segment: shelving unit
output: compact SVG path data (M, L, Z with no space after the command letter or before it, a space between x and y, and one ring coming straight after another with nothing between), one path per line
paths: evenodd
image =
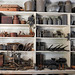
M51 38L43 37L45 38L41 37L36 37L36 27L42 27L46 28L45 27L52 28L56 29L54 28L63 29L66 36L68 32L70 34L71 29L69 28L74 27L75 27L75 26L71 25L70 24L70 15L73 13L56 13L58 12L55 13L51 12L53 13L49 12L17 12L19 11L15 12L10 12L6 11L8 12L2 11L0 11L0 13L2 13L6 15L10 14L8 15L14 15L18 14L21 15L28 16L32 14L35 16L35 25L34 23L35 30L34 28L35 36L33 37L0 37L0 43L15 42L13 41L17 42L18 42L18 41L22 43L27 42L33 42L34 44L34 51L14 51L17 52L24 53L22 52L27 53L29 53L31 56L27 56L30 57L32 56L33 58L34 64L36 63L36 53L42 53L46 55L47 55L48 58L55 57L66 57L68 66L70 67L71 65L71 60L70 62L71 54L73 52L75 52L75 51L72 51L71 50L70 44L71 45L70 41L71 40L74 40L75 38L69 38L71 39L69 40L66 39L68 38ZM47 24L44 25L40 24L36 24L36 15L37 13L43 15L49 15L47 16L52 15L57 15L66 14L68 17L68 22L67 20L68 25L45 25ZM61 52L57 51L37 51L36 48L36 42L41 40L42 41L48 42L48 43L47 45L50 46L48 44L50 43L49 42L53 43L54 42L52 41L61 43L62 42L64 44L68 44L69 45L67 49L70 51L59 51ZM66 73L70 74L75 73L75 70L61 70L63 71L57 70L51 70L48 69L44 70L40 70L42 71L38 70L37 71L35 70L18 71L9 71L5 70L7 71L1 71L0 69L0 74L5 74L6 73L10 74L8 73L13 74L55 74ZM0 29L8 30L9 32L13 30L10 29L12 26L15 31L16 27L19 31L21 29L24 30L25 26L27 28L30 26L27 24L0 24ZM4 53L10 52L11 54L11 51L6 51L0 50L0 52L6 52ZM12 52L14 52L13 50ZM26 17L25 18L26 20Z
M13 17L13 15L20 15L18 16L22 19L23 17L26 21L28 20L28 16L32 15L33 14L35 19L35 23L32 28L33 28L34 33L35 31L35 36L33 37L0 37L0 44L5 44L9 42L10 43L19 42L23 44L30 43L34 43L33 49L35 50L33 51L18 51L4 50L0 50L0 52L4 52L5 54L9 53L9 55L13 52L17 53L21 53L23 58L26 59L27 59L31 58L33 61L33 65L36 64L36 55L37 53L41 53L45 55L46 57L46 59L55 58L61 58L63 57L67 59L67 63L70 68L71 66L71 53L75 53L75 51L71 51L71 40L75 40L75 38L72 38L69 34L69 39L64 37L60 38L59 36L59 38L57 37L53 38L55 37L36 37L36 33L37 27L41 28L50 29L54 29L54 30L58 29L63 30L63 32L65 35L66 37L68 33L71 34L71 28L75 28L75 25L71 25L71 15L75 15L75 13L69 13L53 12L36 12L30 11L32 12L20 11L0 11L0 13L2 13L8 16L9 15ZM0 70L0 74L64 74L62 73L67 74L75 74L75 70L71 69L59 70L55 69L57 70L52 70L48 69L40 70L28 69L30 70ZM67 25L56 25L40 24L36 24L36 14L39 14L43 16L54 16L67 15ZM19 31L26 31L24 32L29 33L29 26L30 28L29 24L0 24L0 32L5 31L11 32L15 32L19 33ZM37 47L36 42L41 42L40 41L42 42L46 42L48 48L51 44L61 44L61 43L65 45L69 45L68 46L66 49L70 51L42 51L44 50L40 51L41 50L37 51L36 47L36 45ZM7 0L2 0L10 4L18 4L23 7L24 7L23 4L24 4L26 0L18 1L20 0L15 1L17 0L10 1L10 0L5 1ZM57 1L55 0L54 0L52 1ZM71 0L73 1L75 0Z

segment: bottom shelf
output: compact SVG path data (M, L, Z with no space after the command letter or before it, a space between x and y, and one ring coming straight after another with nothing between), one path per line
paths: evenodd
M52 70L46 69L44 70L23 70L25 71L17 70L18 71L12 70L13 71L9 70L0 70L0 74L75 74L75 70Z

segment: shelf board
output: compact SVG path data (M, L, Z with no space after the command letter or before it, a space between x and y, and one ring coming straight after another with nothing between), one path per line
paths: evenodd
M0 70L0 74L75 74L75 70L51 70L47 69L43 70L36 70L32 69L34 70Z
M75 25L70 25L71 27L75 27Z
M0 39L34 39L34 37L0 37Z
M42 15L55 15L60 16L58 15L68 14L75 15L75 13L71 13L61 12L39 12L29 11L31 12L25 11L0 11L0 13L3 13L7 15L13 15L11 14L16 15L30 15L36 13Z
M29 27L29 24L0 24L0 27Z
M75 40L75 38L70 38L71 40Z
M35 51L39 53L39 52L44 53L54 52L58 52L56 53L60 52L58 53L63 52L70 52L68 51Z
M69 25L53 25L41 24L36 24L36 26L47 27L65 27Z
M47 37L49 38L45 37L36 37L36 39L44 39L51 40L49 39L53 40L51 39L60 40L66 40L68 38L53 38Z
M67 13L63 12L65 13L61 12L34 12L41 15L48 15L46 16L54 15L52 16L56 15L59 16L65 14L70 14L68 13Z
M29 12L23 11L0 11L0 13L2 13L6 15L12 15L10 16L15 15L23 15L26 16L24 15L28 16L34 14L34 12L33 11Z
M4 12L7 13L5 12L14 13L45 13L45 14L47 13L52 14L56 14L54 13L59 14L73 14L75 13L71 13L61 12L41 12L29 11L0 11L0 12Z
M75 13L70 13L71 15L75 15Z
M9 51L4 50L6 51L2 50L0 50L0 52L35 52L33 51L10 51L8 50Z
M75 52L75 51L69 51L71 52Z

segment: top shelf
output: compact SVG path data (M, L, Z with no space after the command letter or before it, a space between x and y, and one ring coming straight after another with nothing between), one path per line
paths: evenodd
M75 13L71 13L61 12L39 12L29 11L31 12L25 11L0 11L0 13L3 13L8 14L8 13L12 15L13 14L23 14L24 15L36 13L43 15L46 14L44 15L48 14L46 15L50 15L54 14L52 15L56 14L54 15L59 14L75 14Z

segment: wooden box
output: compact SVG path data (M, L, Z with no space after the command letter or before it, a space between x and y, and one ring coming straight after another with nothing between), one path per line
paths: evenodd
M0 11L19 11L19 9L17 8L0 8Z
M12 17L10 16L2 16L1 19L1 23L4 24L12 24Z
M3 66L3 55L0 55L0 67Z

